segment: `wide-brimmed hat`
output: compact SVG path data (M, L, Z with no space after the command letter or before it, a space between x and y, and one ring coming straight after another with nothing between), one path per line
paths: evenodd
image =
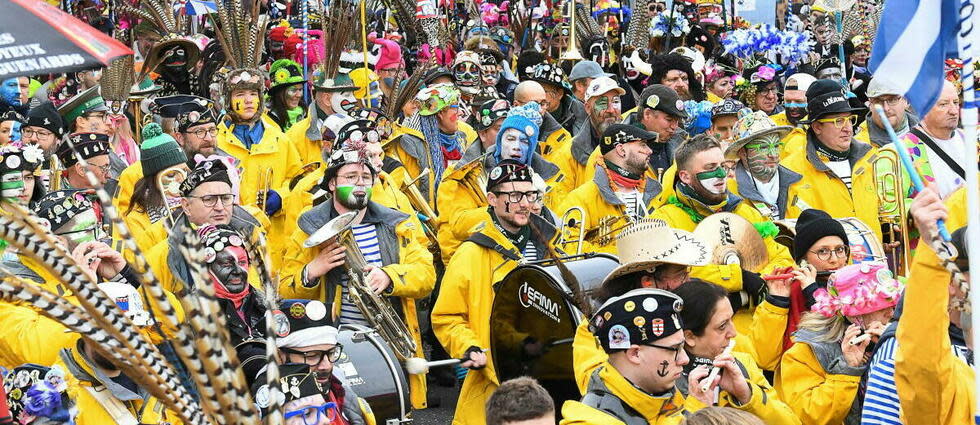
M853 107L848 100L844 87L837 81L825 79L821 79L811 84L807 90L806 95L808 102L807 110L808 118L807 124L811 123L827 115L839 113L854 113L865 110L862 108Z
M789 126L779 126L763 111L748 112L748 110L741 110L739 113L739 118L734 127L733 131L737 139L725 150L725 155L726 159L737 159L739 150L743 148L746 144L753 140L772 134L778 135L780 139L790 132L794 128Z
M671 228L665 221L657 219L642 219L623 230L617 237L617 248L620 264L604 279L603 284L618 277L643 270L651 270L662 264L672 264L688 266L702 266L708 264L710 257L707 244L690 232Z
M166 35L158 42L154 44L147 56L146 66L151 70L159 66L167 58L163 55L170 49L176 47L180 47L185 50L186 60L182 66L188 69L193 69L201 55L201 49L193 39L179 34L172 33Z

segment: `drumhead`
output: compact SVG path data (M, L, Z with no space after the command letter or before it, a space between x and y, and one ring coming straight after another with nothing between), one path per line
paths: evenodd
M510 272L495 288L496 292L490 320L491 326L491 344L490 351L495 371L500 382L522 376L534 377L548 390L558 406L566 400L579 398L572 367L572 344L576 329L581 319L581 313L566 299L564 294L571 294L558 269L551 260L519 266ZM570 259L565 264L584 290L590 292L598 288L602 281L618 264L614 256L599 254Z
M850 247L851 259L854 264L871 261L882 262L886 262L886 257L883 245L878 241L874 232L862 221L853 217L837 219L843 226L848 238L848 243Z
M367 401L374 413L377 423L384 423L390 419L407 419L411 411L408 382L405 373L392 350L376 331L364 326L353 324L344 324L339 327L338 340L344 347L341 358L335 363L335 370L340 371L356 394Z

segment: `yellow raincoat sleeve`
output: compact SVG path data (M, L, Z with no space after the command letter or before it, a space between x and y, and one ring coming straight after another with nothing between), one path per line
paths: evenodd
M14 304L4 301L0 301L0 365L7 368L12 368L25 363L32 363L50 366L58 360L58 353L61 348L70 344L78 338L78 334L67 332L67 328L59 323L40 314L32 306Z
M608 356L604 351L593 334L588 329L588 320L583 320L576 329L576 332L573 343L573 361L574 377L580 393L584 395L585 390L592 375L595 370L608 360Z
M479 284L472 279L473 272L465 262L453 261L446 270L438 298L432 310L431 319L434 333L452 358L461 358L469 347L482 347L483 345L469 322L469 291L471 282ZM479 250L473 243L459 247L456 256L467 256L470 249Z
M431 292L434 286L436 278L432 254L418 241L424 237L418 234L422 231L417 221L410 217L398 224L395 229L400 246L399 251L399 262L382 267L383 271L391 278L393 288L390 295L401 297L418 299L428 296Z
M302 248L302 242L307 238L307 234L297 227L285 243L285 253L279 288L282 299L318 299L324 301L320 296L323 289L320 284L310 288L303 286L302 281L303 270L315 257L318 250Z
M776 370L783 353L783 335L787 326L788 318L788 309L774 305L767 301L757 306L753 314L751 327L748 332L756 353L755 360L759 367L766 370Z
M973 388L974 372L968 365L953 354L948 332L949 318L947 311L950 276L940 265L938 258L932 249L922 244L917 250L906 289L903 317L916 320L900 320L897 332L898 349L895 366L895 380L900 400L903 424L973 424L972 412L976 395Z
M816 358L808 344L797 342L783 355L780 365L780 371L776 379L777 387L783 399L791 402L791 408L803 423L810 425L841 425L848 414L858 390L860 375L828 374Z
M785 402L780 399L750 354L735 352L734 356L742 365L748 373L746 380L750 387L752 394L748 403L739 405L734 397L726 392L721 396L729 406L751 413L759 417L766 425L800 425L801 421ZM693 400L694 397L687 397Z

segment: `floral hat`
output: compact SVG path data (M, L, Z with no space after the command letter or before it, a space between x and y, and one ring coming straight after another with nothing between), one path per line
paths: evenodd
M425 116L429 116L434 115L447 107L458 105L460 94L459 90L452 84L448 83L442 83L430 86L423 89L416 95L416 99L421 103L420 115Z
M849 317L859 316L892 307L898 304L899 297L904 287L894 276L885 263L875 262L865 262L860 264L848 265L834 272L830 277L826 288L818 289L814 295L816 301L811 310L827 317L838 315Z
M13 369L3 377L4 390L6 394L6 400L14 424L23 425L34 423L72 423L78 411L67 392L66 374L65 370L58 366L47 367L35 364L24 364Z
M271 80L271 87L270 91L275 91L278 89L287 87L296 84L305 83L306 79L304 78L301 66L296 62L289 59L279 59L272 63L269 73Z

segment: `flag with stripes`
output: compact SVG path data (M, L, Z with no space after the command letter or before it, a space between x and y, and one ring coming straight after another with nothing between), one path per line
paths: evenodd
M903 91L910 104L920 116L924 115L937 100L941 92L944 76L944 62L946 58L958 57L957 29L961 0L889 0L884 3L884 8L877 31L869 63L873 77Z
M183 6L184 15L201 15L211 13L217 13L215 1L211 0L181 0L176 4Z

